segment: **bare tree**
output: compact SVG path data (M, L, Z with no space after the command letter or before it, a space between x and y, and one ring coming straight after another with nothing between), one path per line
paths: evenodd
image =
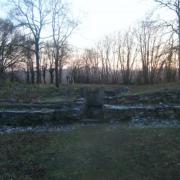
M122 76L123 83L126 84L130 84L132 79L132 74L134 65L137 58L137 43L135 42L135 38L134 34L136 34L132 31L130 30L124 34L123 35L119 37L118 42L117 52L118 60Z
M48 64L46 63L48 63L46 58L44 56L43 59L42 69L43 83L46 84L46 75Z
M45 57L47 58L48 62L49 69L50 79L50 83L53 84L54 82L54 58L53 43L51 42L47 42L45 46Z
M180 0L156 0L154 1L158 3L163 7L165 7L174 12L177 18L177 25L175 25L176 27L175 26L174 28L174 24L169 24L169 26L171 26L173 30L178 36L178 63L179 65L178 70L179 68L178 73L179 71L178 76L180 81Z
M162 71L164 67L166 60L166 55L165 50L167 41L167 37L164 36L163 28L157 25L155 21L148 20L142 22L139 29L137 31L137 36L139 44L140 59L142 64L142 71L143 83L147 84L149 83L153 83L160 78L160 74Z
M41 81L40 68L40 42L42 30L46 24L47 22L47 17L49 13L49 11L46 5L48 4L47 0L10 0L11 4L13 7L12 11L11 12L13 16L13 17L18 24L16 25L26 27L32 35L34 39L35 48L36 66L37 79L37 83L40 83Z
M57 0L52 0L51 4L52 6L52 23L53 41L54 54L55 64L55 81L56 87L59 87L59 67L62 68L62 64L64 53L64 48L67 41L67 40L77 25L77 23L69 17L69 10L68 10L66 5L61 2L63 1Z
M101 69L101 82L104 83L108 83L110 81L110 77L112 72L111 73L112 67L112 62L111 64L112 56L112 46L113 40L111 36L106 36L103 40L98 43L97 48L97 52L100 60L99 61Z
M26 67L26 77L27 75L26 79L28 84L31 82L33 84L35 83L35 79L34 66L34 50L33 48L34 44L33 40L29 37L29 38L24 37L23 48L24 60Z
M167 45L166 52L167 50L167 56L165 64L165 67L164 72L165 70L164 77L166 82L171 82L176 80L176 58L177 54L176 52L176 48L174 48L174 45L175 41L173 36L171 36Z
M0 19L0 74L4 73L7 69L11 69L11 71L13 71L15 66L18 62L22 61L22 41L22 37L16 29L12 22L8 20L6 20Z

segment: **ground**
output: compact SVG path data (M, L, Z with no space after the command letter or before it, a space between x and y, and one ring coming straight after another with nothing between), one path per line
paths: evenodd
M78 180L137 180L180 180L180 133L179 129L134 129L126 129L118 127L113 127L109 125L99 125L94 127L89 127L76 129L69 132L49 133L23 133L0 136L0 179L19 179L17 180L31 179Z
M69 85L61 85L60 88L57 88L53 85L28 85L16 83L6 82L6 84L2 86L0 86L0 101L24 102L55 102L67 100L72 100L77 97L77 96L82 88L98 88L106 90L115 90L119 89L123 87L128 87L129 91L128 92L123 94L123 95L130 96L137 95L141 95L158 92L163 92L168 90L170 91L179 90L180 92L180 83L167 83L163 84L145 85L139 85L141 86L133 85L128 86L120 85L83 85L79 84Z
M85 126L79 126L61 131L47 132L46 130L42 132L18 132L4 133L0 134L0 179L5 180L35 180L57 180L130 180L180 180L180 133L179 128L171 128L135 127L121 126L121 124L101 123L99 124L93 124ZM45 103L70 102L80 97L82 88L102 88L110 94L116 93L115 97L107 98L107 102L123 105L124 104L161 104L165 103L170 104L180 104L180 87L179 83L174 83L155 85L142 86L102 85L63 85L58 89L53 86L39 85L27 85L16 83L12 84L7 82L4 86L0 87L0 105L2 109L7 107L7 103L16 105L19 103ZM121 93L118 91L125 87L128 91Z

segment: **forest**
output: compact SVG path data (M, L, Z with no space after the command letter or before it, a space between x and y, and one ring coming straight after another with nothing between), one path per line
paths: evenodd
M69 43L69 39L78 26L79 20L72 17L71 12L67 4L62 1L55 0L51 1L50 6L48 1L39 0L41 1L23 0L19 1L13 0L8 1L9 10L7 17L0 19L0 75L1 79L8 79L11 81L17 81L24 82L28 84L55 84L56 87L63 83L70 84L74 83L97 84L150 84L166 82L174 82L180 80L180 50L179 46L180 42L180 32L179 27L180 18L179 1L155 1L159 7L168 9L177 16L171 21L163 21L159 19L152 13L139 22L134 26L130 27L126 30L115 32L105 36L104 38L94 43L94 47L81 49L76 48ZM64 81L62 77L65 70Z

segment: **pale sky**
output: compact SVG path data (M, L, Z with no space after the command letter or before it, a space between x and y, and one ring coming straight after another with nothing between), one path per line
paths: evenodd
M104 36L117 31L125 29L143 19L147 13L151 11L155 7L155 3L151 0L68 0L72 2L71 6L75 15L79 18L81 22L75 33L72 35L71 42L74 45L81 48L85 47L89 47L93 46L96 42L104 37Z
M80 48L85 48L92 47L100 40L107 35L122 30L127 29L131 26L135 26L139 21L144 20L147 14L151 12L158 5L152 0L63 0L69 2L73 15L75 18L79 19L80 23L78 27L73 34L69 42L74 46ZM0 18L4 15L3 11L0 11ZM8 2L8 0L0 0L0 2ZM7 9L3 6L3 10ZM165 12L168 10L166 8Z

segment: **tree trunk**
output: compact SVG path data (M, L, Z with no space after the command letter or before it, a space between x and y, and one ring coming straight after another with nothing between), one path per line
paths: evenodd
M59 62L59 84L62 84L62 57Z
M46 83L46 69L43 69L43 81L45 85Z
M178 78L180 81L180 14L178 18L179 22L178 33Z
M58 89L59 85L59 67L58 69L59 64L58 59L59 61L58 57L59 59L59 50L57 50L55 58L55 84Z
M14 70L15 69L11 68L11 82L14 82Z
M59 70L59 83L62 84L62 67L60 67Z
M52 69L49 70L50 76L50 83L53 84L54 82L54 70Z
M34 84L35 82L35 81L34 68L32 66L30 70L31 74L31 83Z
M30 84L30 78L29 69L27 69L26 74L26 80L27 84Z
M39 84L41 83L41 77L40 68L40 64L39 49L39 38L36 38L35 41L35 49L36 63L36 70L37 76L36 83Z

